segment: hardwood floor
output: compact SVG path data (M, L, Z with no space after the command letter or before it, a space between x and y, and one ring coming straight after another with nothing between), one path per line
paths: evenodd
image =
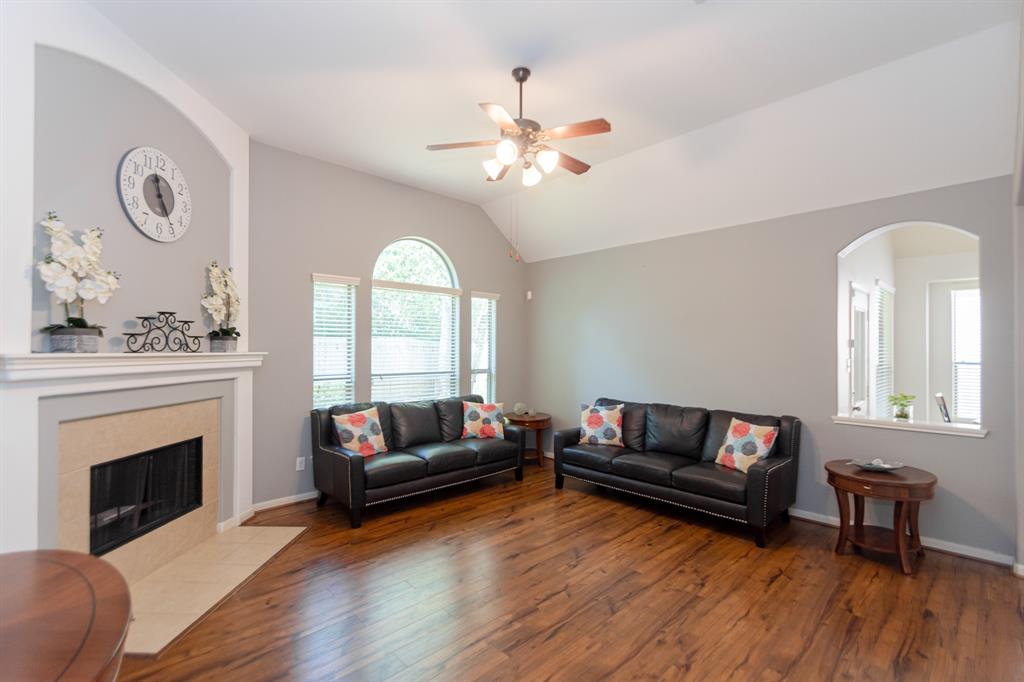
M768 549L758 550L743 527L567 480L565 490L554 491L551 470L527 467L525 482L516 484L509 475L365 514L362 529L350 530L344 510L332 503L318 510L312 501L257 514L252 525L307 525L311 529L158 659L125 659L121 680L547 680L646 679L743 680L948 680L995 681L1024 679L1024 583L1003 568L929 551L914 576L901 575L892 557L834 556L835 530L795 520L770 532Z

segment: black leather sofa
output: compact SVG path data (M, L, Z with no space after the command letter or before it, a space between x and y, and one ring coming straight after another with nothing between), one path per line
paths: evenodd
M311 411L312 448L314 483L319 493L317 505L322 506L330 496L349 508L351 526L357 529L361 524L361 512L366 507L460 484L513 470L516 480L522 480L525 430L509 425L504 426L505 439L462 439L463 421L463 401L483 402L480 396L470 395L443 400L387 404L380 402L340 405ZM338 445L332 416L360 411L377 406L388 452L366 458Z
M788 520L788 509L795 502L801 425L800 419L790 416L775 417L670 405L634 403L604 398L595 403L604 406L624 403L622 433L624 447L580 444L579 427L554 432L556 488L563 488L565 476L745 524L752 529L757 546L765 547L765 528L776 519ZM733 417L758 425L779 427L779 433L767 457L750 466L746 474L715 464L714 460Z

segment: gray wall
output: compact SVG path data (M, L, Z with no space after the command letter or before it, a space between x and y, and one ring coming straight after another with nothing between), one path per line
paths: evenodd
M270 352L262 368L255 373L254 438L254 499L257 503L313 490L311 465L302 473L295 470L296 457L309 455L309 412L312 400L312 272L361 277L357 297L356 342L356 395L359 400L370 399L370 319L372 270L379 252L394 239L412 235L427 238L440 246L452 260L463 292L460 314L461 389L468 392L469 290L496 292L502 295L497 307L497 399L511 403L525 398L525 267L507 257L509 245L481 208L255 142L251 149L250 303L251 349Z
M799 416L805 422L797 509L837 516L833 493L824 480L823 462L835 458L887 456L934 471L940 479L936 499L924 505L921 521L923 535L1009 556L1015 552L1013 377L1013 289L1010 178L1006 177L537 263L527 266L530 290L529 401L555 416L556 428L576 425L578 403L604 395L639 401L652 401ZM881 225L921 219L957 226L979 235L984 339L983 420L990 433L984 440L836 425L829 419L836 411L836 253L855 238Z
M96 62L54 48L38 47L36 53L35 208L40 221L48 210L56 210L73 231L98 226L104 228L104 265L121 274L121 288L107 304L86 303L87 320L109 327L101 351L122 351L122 332L134 330L135 316L153 314L159 310L178 311L180 319L196 320L193 331L201 334L208 326L202 316L199 299L205 289L205 266L211 259L227 263L229 231L229 168L206 138L172 105L142 85ZM174 243L157 243L140 233L124 214L118 198L116 174L120 159L129 149L139 146L156 146L172 157L187 177L193 198L193 219L186 235ZM52 322L63 322L63 311L36 274L33 286L33 350L44 350L45 338L36 330ZM49 239L36 224L35 257L39 261L48 250Z

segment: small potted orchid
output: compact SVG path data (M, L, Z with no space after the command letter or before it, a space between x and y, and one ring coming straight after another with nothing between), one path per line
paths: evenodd
M35 265L47 289L64 305L65 323L52 324L40 330L50 335L52 352L98 353L98 340L102 333L103 326L88 323L85 317L85 301L106 303L120 286L117 274L104 268L100 259L102 252L102 229L93 228L80 233L77 239L54 212L49 212L46 219L40 222L50 239L50 248L45 258Z
M222 267L214 260L208 267L208 281L210 291L202 297L201 303L217 328L209 333L211 352L235 352L240 334L234 326L237 322L240 308L240 300L230 267Z

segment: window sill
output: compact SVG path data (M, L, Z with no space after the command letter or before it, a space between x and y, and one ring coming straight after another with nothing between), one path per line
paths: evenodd
M989 430L983 428L979 425L950 423L916 422L901 422L863 417L853 417L842 415L832 416L833 423L846 425L937 434L976 438L985 438Z

